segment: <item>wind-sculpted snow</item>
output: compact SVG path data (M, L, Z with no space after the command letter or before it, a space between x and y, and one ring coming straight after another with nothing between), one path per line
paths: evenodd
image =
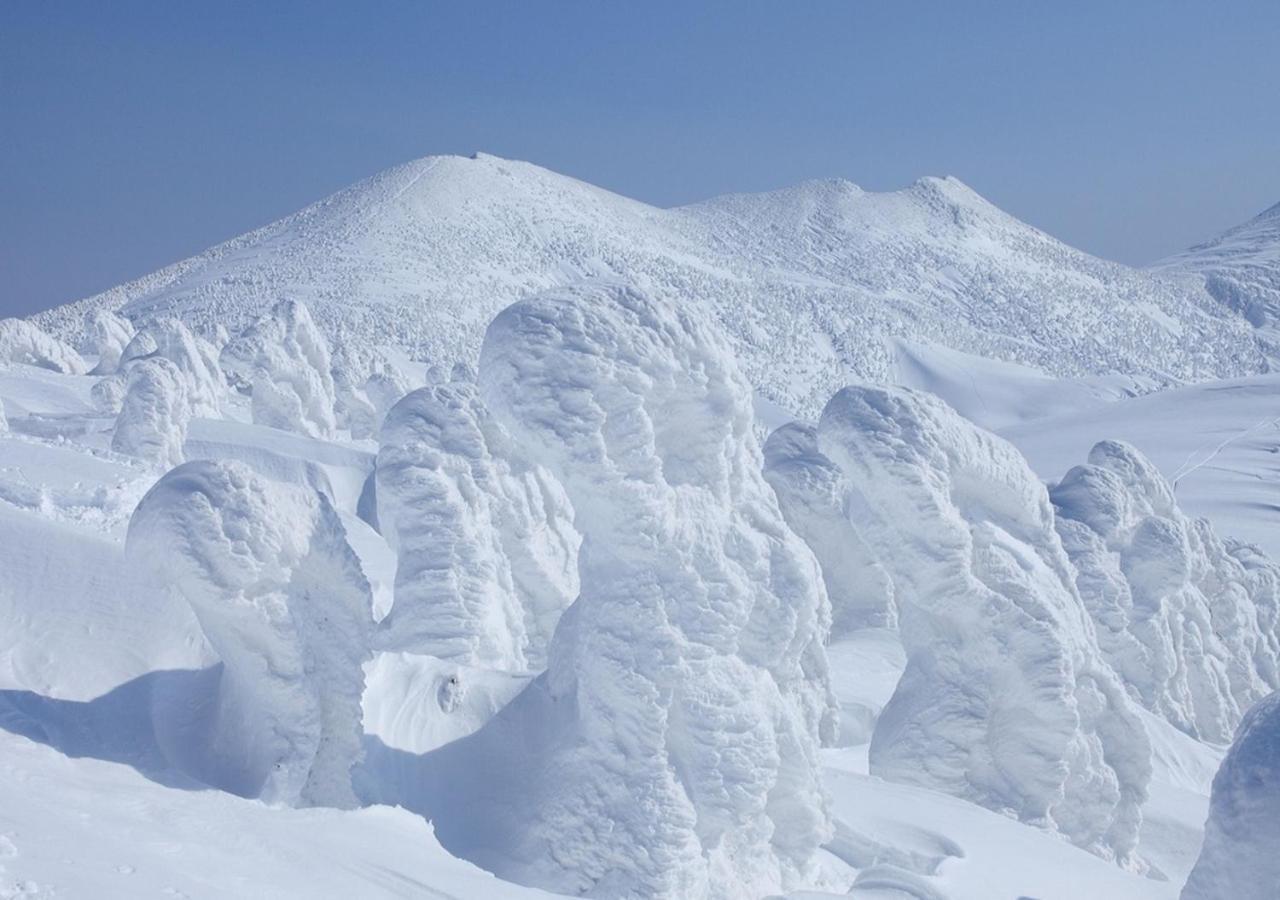
M134 561L152 567L186 599L224 665L208 759L200 773L226 789L284 804L354 806L350 771L361 755L361 698L372 623L370 589L337 515L323 496L299 486L266 481L241 463L197 461L170 470L143 498L129 525L127 549Z
M1078 573L1077 587L1097 627L1099 642L1107 658L1140 702L1189 734L1218 743L1228 742L1244 710L1276 688L1280 661L1280 598L1276 592L1278 569L1242 545L1225 545L1206 520L1191 520L1180 511L1169 483L1139 451L1120 441L1102 441L1091 450L1087 464L1071 469L1051 493L1058 515L1058 530Z
M1092 626L1074 586L1072 570L1056 534L1048 494L1014 447L969 423L936 398L904 389L849 387L828 402L818 426L818 449L839 468L849 489L841 504L892 576L908 665L873 734L870 751L871 774L951 793L1057 831L1084 848L1127 865L1139 865L1134 856L1150 767L1150 744L1133 705L1098 651Z
M185 381L187 396L194 416L216 417L220 416L225 384L217 363L217 351L208 342L192 333L185 323L175 318L166 317L145 326L136 333L121 354L119 369L124 372L137 360L159 357L165 358L175 365Z
M580 597L559 621L545 673L475 735L437 751L442 769L483 772L468 779L444 775L444 805L434 816L442 842L514 879L594 897L730 898L774 893L811 866L814 852L831 832L818 777L817 745L835 730L823 646L829 615L817 565L806 547L787 529L761 473L762 459L753 432L751 391L722 338L690 304L677 310L636 289L595 283L516 303L496 318L486 336L478 379L486 403L520 448L563 481L582 535Z
M645 277L719 318L751 380L769 399L802 415L815 416L835 390L854 379L891 380L894 338L931 341L966 352L1028 364L1063 377L1119 372L1151 377L1159 383L1262 372L1264 363L1253 328L1207 293L1201 280L1169 277L1092 258L1001 212L955 179L927 178L897 192L873 193L839 180L811 182L768 194L731 196L672 210L657 209L522 162L480 157L431 157L395 167L266 227L126 285L38 318L56 334L78 329L86 307L122 310L137 323L176 314L205 334L219 321L239 330L267 311L274 298L291 295L305 302L335 347L344 334L372 344L398 344L419 360L474 360L487 324L499 310L522 297L588 276Z
M95 309L86 315L82 337L78 349L97 358L97 362L91 374L100 375L109 375L116 372L125 348L132 339L136 331L129 320L106 309Z
M459 371L459 378L416 390L394 405L383 426L376 470L379 525L398 556L394 606L382 625L381 644L388 649L426 654L468 665L515 671L540 670L545 664L547 647L559 617L578 594L577 557L579 538L572 525L573 511L559 483L544 468L520 462L513 443L480 402L474 381Z
M112 436L112 450L145 460L165 469L178 465L184 460L183 449L191 413L185 380L175 364L166 358L157 356L138 360L129 366L126 386ZM105 389L98 399L104 405L112 400ZM104 379L104 384L114 384L115 378Z
M35 366L64 374L84 374L87 369L85 362L75 350L60 340L51 336L29 321L15 318L0 319L0 362L18 363Z
M293 300L283 300L221 349L220 364L231 383L251 392L254 423L302 433L312 437L325 438L332 436L336 426L334 415L335 395L328 342L316 327L305 305Z
M1280 694L1270 694L1246 713L1235 735L1235 739L1213 781L1209 814L1201 853L1181 894L1182 900L1273 900L1280 895L1280 768Z
M859 628L896 626L897 616L891 579L842 507L849 489L839 468L819 452L815 427L793 422L774 431L764 446L765 476L777 494L780 507L789 525L813 550L821 566L832 609L832 638L837 638Z

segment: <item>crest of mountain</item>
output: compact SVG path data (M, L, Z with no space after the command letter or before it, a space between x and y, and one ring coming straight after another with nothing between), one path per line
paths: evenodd
M814 416L835 390L855 379L892 380L894 337L928 340L963 351L1025 363L1064 376L1126 371L1166 382L1259 372L1266 363L1253 331L1242 317L1214 300L1198 281L1108 263L1071 248L1000 211L957 180L926 178L900 191L873 194L845 181L819 181L765 194L729 196L672 210L655 208L526 163L483 156L429 157L384 171L292 215L130 283L36 317L41 326L73 343L81 339L86 313L101 308L122 314L138 325L173 314L201 333L242 328L287 296L305 303L330 341L342 334L344 343L397 344L425 361L475 360L487 322L520 297L600 275L647 279L672 294L696 298L718 316L753 383L766 397L797 413Z
M1269 356L1280 357L1280 202L1252 219L1225 232L1213 239L1160 262L1152 269L1168 273L1189 273L1203 277L1205 289L1217 300L1242 315L1256 328Z

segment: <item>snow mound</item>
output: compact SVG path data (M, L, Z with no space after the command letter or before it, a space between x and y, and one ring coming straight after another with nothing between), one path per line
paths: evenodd
M323 439L332 436L336 426L334 415L335 393L328 342L316 327L306 306L294 300L283 300L223 347L220 354L220 364L231 383L251 393L253 422L299 433Z
M197 336L178 318L164 317L140 329L130 341L121 354L119 369L125 372L135 361L147 358L162 357L174 363L186 382L187 396L194 416L220 417L225 384L217 360L217 351L205 340Z
M849 489L839 468L819 451L816 427L792 422L772 432L764 447L765 477L777 494L781 510L791 528L808 544L819 561L832 609L832 639L837 639L863 628L892 628L898 623L892 579L844 511L844 501Z
M431 655L463 664L519 672L544 668L549 641L561 614L578 595L577 557L580 540L573 526L573 510L559 482L542 467L519 461L514 444L481 403L474 382L459 371L460 378L416 390L394 405L383 426L376 470L378 525L398 555L394 605L382 625L382 645L388 649Z
M145 460L166 469L176 466L184 460L183 448L191 413L185 380L175 364L163 357L151 357L136 361L128 368L127 383L113 432L112 450ZM104 406L115 401L106 388L99 392L96 384L94 396ZM104 379L101 384L114 385L118 383L115 378Z
M194 774L235 793L290 805L355 806L350 770L361 756L361 701L372 620L370 589L335 511L323 496L302 487L264 480L242 463L197 461L172 469L146 494L129 523L127 551L132 559L151 568L187 600L224 666L207 758Z
M1044 487L1011 445L969 423L935 397L905 389L848 387L829 401L818 426L818 449L841 470L847 489L841 507L878 555L893 579L908 666L874 730L869 752L872 775L939 790L1059 832L1079 846L1126 865L1139 865L1134 855L1150 771L1150 744L1137 712L1097 649L1093 628L1074 586L1071 567L1055 532L1053 510Z
M445 807L433 817L444 844L515 880L594 897L728 898L773 893L813 865L814 852L831 833L818 773L818 741L835 737L824 647L829 615L817 565L808 549L787 529L761 473L762 459L753 432L751 391L722 337L693 305L675 308L636 288L596 282L543 295L509 307L489 326L478 378L487 406L525 453L555 474L566 487L583 540L579 561L582 594L559 621L545 673L475 735L441 749Z
M1280 895L1280 855L1275 851L1280 844L1280 784L1280 694L1268 695L1247 712L1235 735L1235 739L1213 781L1209 813L1202 850L1181 895L1184 900L1271 900Z
M78 349L97 358L97 363L91 374L100 375L109 375L115 372L119 366L124 350L136 332L131 322L125 318L105 309L95 309L86 314L83 335Z
M1243 546L1225 544L1205 519L1191 520L1180 511L1170 485L1151 462L1128 443L1107 440L1093 446L1086 465L1074 467L1050 492L1058 514L1058 531L1078 573L1077 587L1095 623L1103 653L1142 704L1189 734L1216 743L1228 743L1243 711L1276 688L1280 663L1280 598L1274 590L1280 570Z
M84 361L74 349L58 339L51 336L29 321L15 318L0 319L0 361L30 365L65 374L84 374L87 369Z

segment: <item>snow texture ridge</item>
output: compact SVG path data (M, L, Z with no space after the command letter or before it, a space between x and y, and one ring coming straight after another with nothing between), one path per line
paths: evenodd
M841 470L848 491L841 506L878 555L893 579L907 666L874 731L869 754L872 775L946 792L1060 832L1077 845L1127 866L1140 866L1135 854L1150 767L1150 745L1136 710L1098 651L1092 624L1075 589L1071 566L1057 536L1048 493L1013 446L967 422L934 396L903 389L848 387L829 401L818 426L818 449Z
M339 519L324 496L304 487L265 480L240 463L197 461L168 472L144 497L129 524L127 550L131 558L151 568L187 600L224 667L208 757L192 774L235 793L289 805L356 806L350 771L361 755L361 700L364 684L363 663L370 657L371 591Z
M172 468L184 460L183 448L191 415L185 380L175 364L163 357L149 357L135 362L129 366L124 394L119 399L119 410L112 437L112 450L142 459L164 469ZM95 384L94 399L105 409L117 401L108 388L98 391ZM109 378L100 383L114 386L119 383L117 378Z
M392 408L383 426L376 468L378 524L398 555L394 605L382 625L381 645L387 649L425 654L464 664L519 672L543 669L551 636L563 611L578 596L577 553L580 540L573 526L573 511L559 482L542 467L521 462L509 437L480 402L472 374L460 367L451 379L409 393Z
M1191 520L1179 510L1170 484L1140 452L1122 441L1102 441L1090 451L1087 464L1073 468L1050 492L1058 513L1058 531L1077 571L1077 587L1096 624L1099 642L1108 660L1142 704L1189 734L1216 743L1228 743L1243 711L1276 688L1280 663L1280 599L1275 590L1280 570L1242 545L1223 543L1206 520Z
M592 897L730 898L774 893L806 871L831 830L818 777L818 743L835 735L824 647L829 615L817 565L808 549L787 529L761 473L762 459L754 434L751 391L722 337L693 305L676 308L637 288L597 282L518 302L496 318L486 334L479 375L482 395L492 414L531 459L544 465L565 484L583 540L579 561L581 593L555 630L547 670L481 731L440 751L460 765L483 765L487 775L469 790L449 779L466 817L435 816L442 842L481 857L506 877Z
M26 364L65 374L84 374L87 369L84 361L74 349L60 340L51 336L30 321L14 318L0 319L0 362Z
M1181 895L1182 900L1272 900L1280 894L1280 817L1280 708L1280 694L1272 694L1262 699L1244 716L1231 747L1213 781L1209 815L1201 853Z

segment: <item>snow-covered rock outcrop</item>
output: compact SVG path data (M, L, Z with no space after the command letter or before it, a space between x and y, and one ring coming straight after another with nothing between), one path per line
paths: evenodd
M251 393L253 422L320 438L331 437L336 427L334 415L335 394L328 343L315 325L306 307L297 301L283 300L223 347L220 354L220 365L233 386Z
M323 496L307 488L265 480L239 462L195 461L169 471L143 498L129 524L127 550L132 558L154 570L186 598L223 665L206 771L224 788L273 802L298 805L355 806L350 770L361 756L361 701L372 620L370 589L337 515Z
M0 362L19 363L38 367L65 374L84 374L87 369L85 362L73 348L48 334L27 320L15 318L0 319Z
M521 462L509 437L481 404L474 381L460 371L455 379L411 392L392 408L383 427L375 474L379 527L398 555L394 606L382 624L381 645L388 649L426 654L463 664L514 671L539 671L545 664L547 648L559 617L578 594L577 552L580 541L572 523L573 511L558 481L541 467Z
M1242 545L1223 543L1206 520L1191 520L1180 511L1169 483L1141 453L1126 443L1107 440L1094 445L1086 464L1072 468L1050 493L1058 513L1058 531L1078 572L1077 587L1097 627L1099 642L1107 658L1140 702L1189 734L1218 743L1228 742L1244 710L1276 688L1280 657L1280 598L1275 589L1280 571Z
M121 401L112 437L112 450L148 461L162 468L170 468L184 461L183 447L191 414L186 381L176 365L167 358L157 356L138 360L128 367L127 385ZM105 379L101 384L116 384L115 378ZM99 401L105 403L110 400L105 391Z
M1181 894L1182 900L1273 900L1280 895L1280 788L1280 694L1271 694L1260 701L1245 714L1234 740L1213 781L1210 808L1201 852Z
M774 893L807 868L830 828L818 776L817 745L834 730L824 648L829 612L814 556L786 527L762 472L749 386L720 336L689 303L677 309L634 288L592 283L519 302L499 315L487 330L478 377L485 403L524 452L551 470L566 487L582 537L580 598L559 621L546 672L475 735L437 751L444 797L434 819L442 842L509 877L591 897L730 898Z
M196 335L181 321L175 318L162 318L139 330L121 353L119 369L125 371L138 360L162 357L173 363L182 375L186 385L187 397L194 416L216 417L220 415L225 384L217 364L217 353L211 344Z
M118 369L123 352L136 332L131 322L107 309L95 309L86 315L81 351L97 356L97 363L91 373L97 375L110 375Z
M832 609L832 638L860 628L896 626L897 618L892 579L843 509L848 488L838 467L818 450L816 428L802 423L791 423L775 430L764 445L765 477L774 489L787 524L811 547L821 566Z
M1045 489L1013 446L969 423L934 396L903 389L852 387L840 391L826 406L818 427L818 448L840 471L848 490L840 505L892 576L908 664L900 682L877 723L869 751L872 774L947 792L1054 830L1097 854L1132 865L1150 770L1150 745L1136 710L1098 650L1090 620L1075 589L1072 569L1054 529L1054 514Z

